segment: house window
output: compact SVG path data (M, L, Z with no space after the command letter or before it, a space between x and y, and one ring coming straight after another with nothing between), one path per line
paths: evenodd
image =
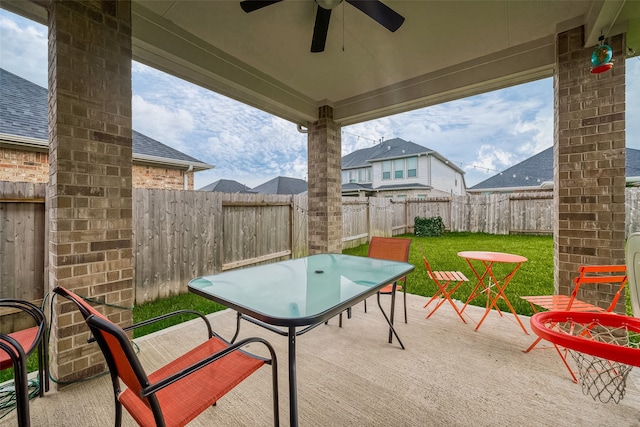
M407 168L407 176L408 178L417 176L417 157L411 157L406 160Z
M419 194L417 197L418 200L424 200L426 199L426 195L424 194Z
M404 159L396 159L398 160L394 160L394 178L396 179L400 179L404 178Z
M390 180L391 178L391 161L383 161L382 164L382 179L385 180Z

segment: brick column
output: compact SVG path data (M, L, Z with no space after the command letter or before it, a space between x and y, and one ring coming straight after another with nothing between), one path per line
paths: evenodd
M132 225L131 48L131 10L129 1L51 1L49 12L49 135L50 145L48 203L49 236L48 241L50 288L60 285L90 298L112 304L97 308L118 324L130 324L132 316L130 308L133 303L132 258ZM51 333L51 373L60 381L71 381L90 376L107 369L97 344L86 344L88 332L77 309L60 298L56 298Z
M324 106L319 109L319 120L309 125L308 130L308 203L309 207L308 230L309 254L326 253L341 253L342 247L342 207L341 184L341 135L340 126L333 121L333 109L328 106Z
M554 197L556 216L554 231L554 274L556 293L568 295L572 288L572 282L580 265L609 264L624 264L625 215L625 60L623 55L624 37L620 35L610 38L608 44L612 47L615 64L612 70L599 74L590 74L590 58L595 46L584 47L584 29L580 27L557 35L557 65L555 74ZM610 304L614 291L608 285L600 287L596 293L582 296L583 300L605 307ZM624 298L621 299L616 311L624 312Z

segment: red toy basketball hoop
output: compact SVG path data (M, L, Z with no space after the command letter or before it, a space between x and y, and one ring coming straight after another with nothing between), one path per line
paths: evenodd
M553 311L535 313L531 320L531 328L539 336L546 340L569 350L578 367L583 392L605 403L612 399L617 403L624 397L626 380L633 365L640 367L640 318L628 317L610 313Z

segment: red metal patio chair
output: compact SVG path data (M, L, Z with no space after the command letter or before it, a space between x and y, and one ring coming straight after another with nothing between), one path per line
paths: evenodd
M76 294L58 286L53 292L72 301L79 309L104 355L111 374L115 400L115 425L120 426L123 405L140 426L184 426L205 410L216 403L220 398L265 364L272 364L272 372L274 424L279 426L279 414L276 354L272 346L264 339L255 337L245 339L231 345L213 332L207 318L194 310L182 310L154 318L123 329L113 323ZM149 375L145 373L125 331L182 313L194 314L204 319L210 339ZM263 343L269 351L271 358L263 358L240 349L252 342ZM127 387L123 392L120 387L121 380Z
M13 367L17 398L16 401L19 423L22 427L21 418L26 420L24 425L28 425L28 390L23 397L23 387L27 391L26 358L36 350L38 354L38 384L40 397L44 396L44 392L49 390L48 360L47 347L47 322L43 311L31 302L17 299L3 298L0 302L0 310L3 315L12 314L17 315L21 313L24 319L20 321L32 326L22 329L8 331L2 330L0 358L0 371ZM21 374L24 369L24 375Z
M373 258L395 261L408 262L411 239L407 238L383 237L373 236L370 241L368 251L368 257ZM395 294L399 291L403 292L404 312L404 319L407 324L406 294L406 276L399 279L395 282L384 287L378 293L388 295L392 295L390 318L393 323L395 309ZM342 327L342 313L339 314L339 326ZM364 303L364 311L367 312L367 301L365 298ZM351 316L351 307L346 311L349 319ZM396 292L394 292L394 285Z
M16 405L18 425L22 427L30 427L30 422L29 407L28 403L29 397L27 377L26 356L22 347L15 339L5 334L0 334L0 357L13 367L14 379L14 393Z

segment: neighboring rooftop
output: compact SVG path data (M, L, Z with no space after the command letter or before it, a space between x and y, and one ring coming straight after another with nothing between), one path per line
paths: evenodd
M48 90L16 75L0 68L0 140L18 145L44 148L48 146ZM133 129L132 134L132 141L133 161L159 163L182 167L193 166L194 171L206 170L214 167L138 132Z
M249 187L234 180L220 179L206 186L199 189L199 191L221 192L226 193L251 193L252 191Z
M308 186L306 181L301 179L280 176L273 179L253 188L252 191L256 193L267 194L299 194L308 191Z
M553 184L553 147L549 147L541 152L485 180L467 190L473 192L482 191L500 191L522 189L551 189ZM626 175L628 179L635 177L640 182L640 150L628 148L626 150Z
M357 150L342 157L342 169L351 169L371 166L371 161L377 161L421 155L431 155L440 159L459 172L464 174L464 172L437 152L418 144L398 138L394 138L377 144L371 147Z

